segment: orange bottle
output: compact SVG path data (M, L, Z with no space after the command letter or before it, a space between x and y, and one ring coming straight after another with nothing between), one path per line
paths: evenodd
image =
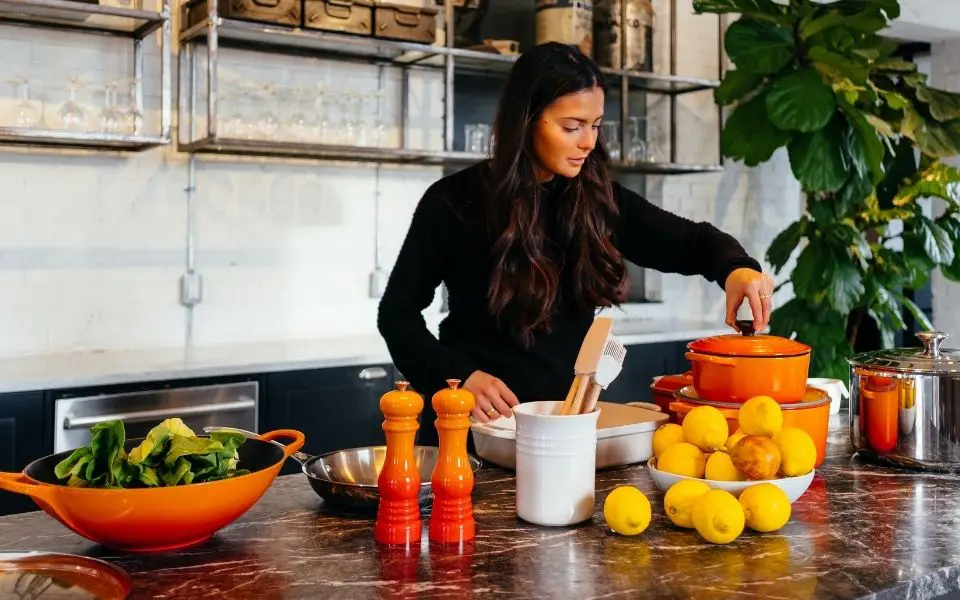
M469 415L476 402L474 395L468 390L458 388L461 380L451 379L447 381L449 388L439 391L433 396L432 403L438 417L436 422L439 438L439 456L432 475L433 504L429 532L429 540L441 543L462 543L473 539L475 534L475 523L473 513L471 495L474 483L474 478L467 452L467 437L470 424Z
M380 408L385 417L383 428L386 435L386 455L378 480L380 498L374 532L375 540L380 543L394 545L400 544L409 545L420 541L422 531L418 499L421 479L414 455L415 434L419 427L417 418L423 408L423 399L419 394L407 390L409 383L402 381L396 383L396 389L384 394L380 401Z

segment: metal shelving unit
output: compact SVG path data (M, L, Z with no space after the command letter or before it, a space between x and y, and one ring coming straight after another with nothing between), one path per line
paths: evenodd
M445 46L395 41L224 18L218 14L217 0L206 0L206 18L180 33L180 80L178 104L181 127L178 141L180 150L194 154L216 154L266 156L360 162L433 165L470 163L484 156L455 151L454 146L454 72L495 74L507 73L516 57L453 47L453 3L444 4L444 21L448 26ZM413 150L406 147L406 110L400 110L401 144L399 148L357 147L267 140L226 138L218 131L217 122L221 108L218 90L218 55L221 48L270 52L402 68L404 96L401 101L406 108L409 72L416 69L441 69L444 74L444 151ZM655 174L684 174L722 171L721 164L689 165L676 163L676 96L713 89L719 81L676 75L676 20L671 17L671 75L622 69L603 69L612 83L620 88L622 139L628 136L629 93L635 90L670 96L671 137L669 162L621 163L613 166L620 171ZM198 89L201 84L200 46L205 47L205 107L198 107ZM197 126L199 108L204 111L203 125ZM674 16L676 11L676 0L672 0Z
M0 127L0 141L1 145L115 151L139 151L149 148L169 144L171 123L171 80L170 49L172 36L170 22L170 0L162 0L161 11L153 11L95 4L70 0L0 0L0 24L59 30L131 39L133 47L133 76L138 81L136 93L137 108L143 113L142 92L144 67L143 40L160 29L160 86L161 96L159 133L153 134L108 133L90 130L72 130L41 128Z

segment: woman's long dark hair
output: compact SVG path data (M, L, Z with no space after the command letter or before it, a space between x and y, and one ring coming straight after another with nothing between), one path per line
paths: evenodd
M542 44L524 53L513 66L501 97L493 129L494 145L488 173L487 222L493 237L493 271L488 294L489 310L508 325L523 346L531 345L535 334L549 330L557 306L562 272L571 273L575 305L584 312L617 304L619 289L625 277L625 264L611 238L620 214L613 195L602 136L598 136L596 147L587 157L578 176L567 181L556 205L545 206L541 197L533 139L534 128L543 111L560 97L603 85L603 77L598 67L575 47L553 42ZM547 220L556 219L559 242L565 248L565 256L555 251L547 237Z

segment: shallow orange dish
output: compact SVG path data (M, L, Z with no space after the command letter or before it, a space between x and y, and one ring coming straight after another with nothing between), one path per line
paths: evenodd
M0 473L0 489L30 496L43 510L79 535L107 547L127 552L159 552L183 548L203 542L248 511L262 496L276 478L284 461L303 446L305 438L301 432L293 430L275 430L247 440L239 449L238 468L249 470L249 474L211 482L166 487L118 489L68 487L54 476L54 467L73 451L67 451L30 462L22 473ZM129 451L143 440L127 440L125 447ZM284 447L272 440L293 439Z

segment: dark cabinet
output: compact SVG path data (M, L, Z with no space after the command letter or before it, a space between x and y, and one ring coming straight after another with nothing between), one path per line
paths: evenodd
M42 391L31 392L0 394L0 472L20 472L29 463L48 454L45 439L45 433L48 428L44 426L44 395ZM37 505L27 496L0 491L0 515L19 513L38 509Z
M685 357L687 341L678 341L631 345L628 345L623 369L618 377L601 396L604 401L613 402L653 402L649 388L655 376L682 373L690 369L689 362Z
M305 453L315 455L341 449L386 443L381 426L383 418L379 408L380 397L392 388L395 371L392 365L384 364L310 370L268 374L265 378L265 399L260 428L261 432L284 428L298 429L306 435ZM300 467L289 460L282 472L287 473L296 472Z

